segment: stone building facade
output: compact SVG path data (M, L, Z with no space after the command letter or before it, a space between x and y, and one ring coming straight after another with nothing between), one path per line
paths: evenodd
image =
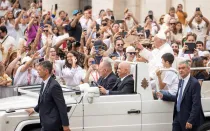
M43 0L43 9L47 10L51 10L52 6L53 5L57 3L59 8L59 10L64 10L70 13L75 9L83 9L84 6L89 4L92 5L93 9L93 17L97 17L100 10L109 8L114 11L114 12L116 19L122 19L123 17L123 12L125 8L128 8L137 18L140 22L141 23L143 23L144 19L148 12L148 10L153 10L154 14L157 20L162 14L166 14L171 6L177 7L177 4L181 3L184 5L184 9L188 14L188 19L190 19L193 15L195 11L196 7L200 7L203 14L205 16L209 19L210 19L210 9L209 4L210 6L210 0Z

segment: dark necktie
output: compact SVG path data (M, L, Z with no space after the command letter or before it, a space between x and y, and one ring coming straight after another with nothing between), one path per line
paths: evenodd
M184 80L181 80L180 84L181 82L180 87L180 89L178 90L180 90L178 95L178 99L176 107L177 108L177 112L180 112L180 108L182 99L183 91Z
M41 96L44 89L44 82L43 83L42 81L41 86L40 94Z

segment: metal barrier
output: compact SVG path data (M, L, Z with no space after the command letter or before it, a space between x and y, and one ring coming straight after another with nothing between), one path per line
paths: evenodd
M17 96L18 95L17 88L16 86L2 87L1 85L0 90L0 98L4 98L8 97Z

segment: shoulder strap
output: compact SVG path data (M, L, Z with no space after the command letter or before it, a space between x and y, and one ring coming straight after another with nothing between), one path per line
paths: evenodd
M5 42L9 35L7 35L7 37L0 43L3 44Z

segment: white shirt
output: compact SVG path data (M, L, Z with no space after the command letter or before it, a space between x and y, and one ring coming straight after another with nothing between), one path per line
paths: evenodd
M131 20L127 19L125 21L129 30L131 30L135 24L133 18L131 18L129 19Z
M64 80L67 86L71 87L69 88L77 86L82 82L83 79L84 81L85 76L85 72L82 68L78 66L79 67L73 68L71 68L71 69L67 67L64 67L62 70L62 76L61 76Z
M26 24L27 25L19 24L19 29L15 31L17 31L16 41L17 41L21 38L24 38L24 31L27 29L28 25Z
M0 51L0 58L3 57L2 59L4 59L6 57L8 50L11 46L13 46L13 50L15 50L17 48L16 44L17 46L15 39L13 37L9 36L7 37L6 35L4 39L0 39L0 43L2 43L2 45L4 48L4 52ZM4 40L5 38L5 42Z
M84 29L88 30L92 23L92 20L90 19L87 20L84 16L82 16L79 21L82 27L82 29Z
M9 8L11 6L9 1L7 0L5 0L5 2L2 1L0 6L4 8L2 9L6 9L7 6Z
M184 54L183 50L181 48L179 51L178 57L183 57L189 60L191 60L194 56L194 54ZM203 56L203 52L202 51L198 51L198 56Z
M28 85L28 79L29 81L28 74L29 73L27 69L25 72L20 72L21 68L25 65L21 65L17 70L14 78L14 85L18 86L19 85L24 86ZM36 83L37 80L41 78L39 77L37 72L34 68L33 70L32 68L31 73L30 85L40 84L41 83Z
M49 76L44 82L43 80L44 85L42 93L43 93L46 87L46 85L47 85L49 80L51 76Z
M187 84L190 78L190 73L188 76L183 79L184 80L182 92L182 96L183 98L183 94L185 90ZM178 98L177 96L177 101L178 101L180 94L180 90L179 88Z
M162 62L162 58L161 58L163 54L168 53L174 54L173 53L173 51L171 46L167 43L163 44L159 49L155 48L154 50L150 51L144 48L139 54L147 60L149 61L148 66L149 64L149 73L151 78L155 79L156 73L155 73L158 68L163 67Z
M176 94L178 90L178 85L179 81L178 74L173 71L164 71L163 76L164 74L163 79L163 83L166 83L165 89L168 90L171 95L176 95ZM173 70L175 69L172 68L168 68Z
M206 36L207 30L207 26L205 21L203 19L202 22L199 24L198 24L194 21L192 24L192 32L196 34L197 36L197 41L201 41L204 42L204 37Z
M125 77L121 78L121 82L128 76L127 74Z
M53 37L53 40L52 46L54 46L59 42L67 38L69 38L69 34L67 33L64 34L60 36L56 37L55 41Z

